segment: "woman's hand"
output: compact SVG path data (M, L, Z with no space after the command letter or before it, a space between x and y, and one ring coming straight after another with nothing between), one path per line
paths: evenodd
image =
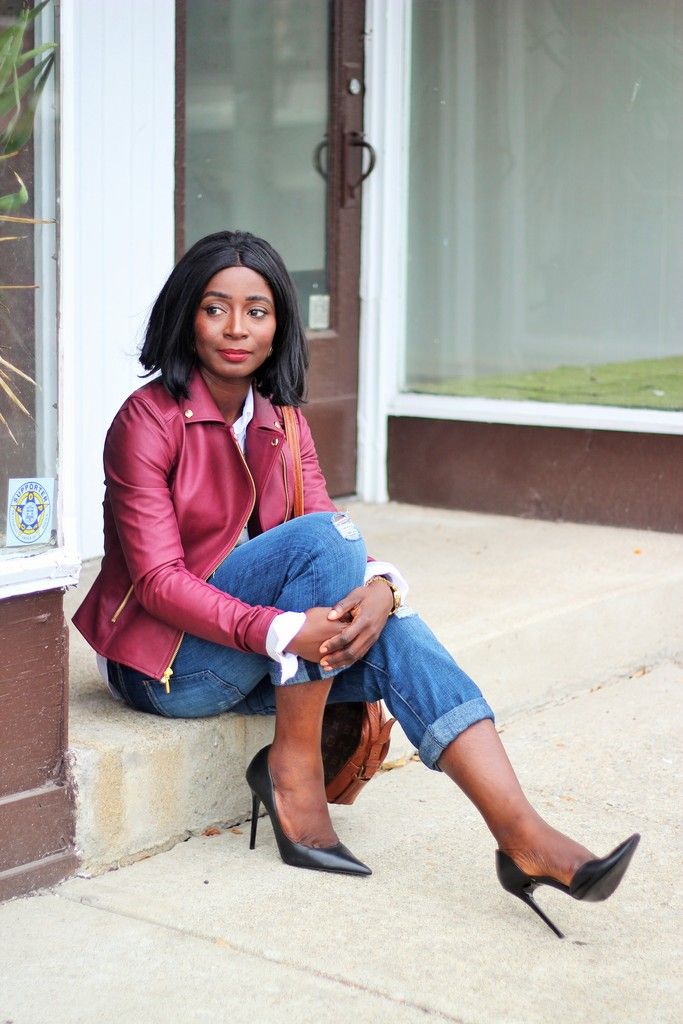
M332 637L336 637L344 628L344 623L331 621L329 617L333 609L326 607L314 607L305 611L306 621L299 631L287 646L285 650L311 662L320 663L322 658L321 646Z
M349 666L364 656L380 635L393 607L393 594L390 588L379 582L375 584L356 588L332 608L328 616L329 624L336 623L342 626L339 633L324 642L320 648L321 666L325 670Z

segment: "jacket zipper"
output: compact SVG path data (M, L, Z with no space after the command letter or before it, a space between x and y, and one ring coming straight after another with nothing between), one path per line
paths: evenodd
M131 584L124 598L120 604L115 611L110 621L113 623L115 623L127 604L134 590L134 586Z
M256 486L239 444L233 440L241 458L250 481L252 488L252 500L250 509L237 534L237 539L241 535L242 531L250 519L256 503ZM183 630L172 654L170 662L163 674L160 681L164 686L167 694L170 693L170 678L173 673L172 664L177 654L185 634ZM209 578L227 556L234 550L235 543L222 554L211 569L207 572L203 578L205 580Z

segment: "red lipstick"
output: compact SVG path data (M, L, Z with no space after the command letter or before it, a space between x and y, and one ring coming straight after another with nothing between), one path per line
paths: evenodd
M243 350L235 350L229 349L227 350L219 350L219 355L226 361L234 363L239 363L244 361L249 357L250 353Z

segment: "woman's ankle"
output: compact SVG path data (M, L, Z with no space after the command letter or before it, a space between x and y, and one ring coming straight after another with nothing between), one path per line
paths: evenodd
M329 847L337 843L338 839L331 822L325 792L321 756L317 758L290 752L286 748L275 751L274 757L272 747L269 758L269 765L280 823L286 836L291 840L313 848Z
M586 861L594 858L593 854L581 844L543 822L539 827L497 837L499 848L509 855L520 869L534 877L550 877L568 885L576 872Z
M274 782L277 775L281 786L295 786L301 783L312 782L322 783L324 778L324 771L322 761L322 755L319 747L295 745L287 742L280 742L274 741L269 752L268 762Z

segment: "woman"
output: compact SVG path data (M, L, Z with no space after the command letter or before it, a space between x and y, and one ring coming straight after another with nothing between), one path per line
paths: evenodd
M280 257L266 242L244 232L220 232L198 241L176 265L153 306L140 359L145 370L161 374L134 393L115 417L105 443L104 557L101 572L73 621L103 659L111 691L135 709L169 717L197 717L231 710L247 714L275 713L275 739L254 758L246 774L254 796L253 840L259 803L266 804L283 860L296 866L355 874L371 872L337 840L325 800L320 744L323 711L327 701L384 700L418 750L425 766L446 773L474 802L497 841L497 872L503 887L527 903L560 935L531 898L536 885L549 884L579 899L603 900L618 886L639 839L635 834L603 860L547 824L526 800L493 725L493 713L479 691L416 614L401 604L401 576L388 564L368 560L362 538L348 516L337 512L326 491L309 430L300 413L308 355L294 287ZM304 479L305 515L292 520L293 464L283 428L282 406L296 408Z

